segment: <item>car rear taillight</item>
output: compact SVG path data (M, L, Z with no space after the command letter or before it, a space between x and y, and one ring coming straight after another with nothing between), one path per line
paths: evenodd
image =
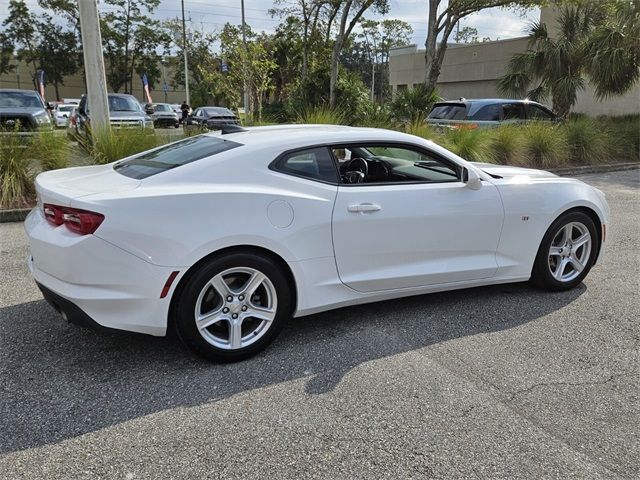
M44 204L43 209L44 215L47 220L54 225L59 226L63 224L70 230L81 235L85 235L94 233L104 219L104 215L98 213L85 210L59 206L50 204Z

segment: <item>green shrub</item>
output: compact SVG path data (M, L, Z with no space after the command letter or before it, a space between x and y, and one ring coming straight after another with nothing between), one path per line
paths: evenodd
M440 140L441 134L437 132L435 128L431 125L421 120L416 121L409 122L404 125L404 131L409 134L421 137L429 140L436 141Z
M388 106L375 104L374 102L368 101L362 105L361 111L358 114L358 118L356 121L356 125L365 127L382 128L388 129L393 128L394 124L391 116L391 112Z
M610 117L599 117L597 120L598 125L607 133L608 140L606 148L608 153L607 157L615 161L636 161L640 160L640 114L628 115Z
M0 136L0 208L10 208L27 207L34 194L33 178L35 173L32 167L30 156L29 139L16 135L5 134Z
M491 131L487 129L474 129L462 127L460 128L450 129L446 131L442 140L443 146L463 158L469 161L487 162L491 163L495 161L491 145Z
M68 167L69 163L70 147L69 142L65 135L61 135L51 131L45 131L34 138L30 145L30 156L38 160L42 171L54 170Z
M523 160L524 142L523 127L519 125L504 125L497 128L490 130L490 144L494 159L497 163L515 165L521 164Z
M603 129L592 120L587 117L579 117L574 120L567 121L563 126L564 132L566 139L569 156L572 162L579 163L587 163L591 164L600 162L604 157L607 149L608 135Z
M566 138L561 126L540 122L527 124L523 127L524 139L524 154L526 165L533 167L541 167L548 168L561 166L566 163L567 147Z
M159 137L152 131L148 131L135 128L124 128L122 129L113 129L102 131L92 133L90 141L79 142L82 147L86 150L96 164L106 164L153 148L162 144L167 143L167 139L163 139Z
M307 124L324 124L341 125L346 124L346 116L343 110L339 108L331 108L327 104L314 107L307 107L302 109L298 114L296 119L296 123Z

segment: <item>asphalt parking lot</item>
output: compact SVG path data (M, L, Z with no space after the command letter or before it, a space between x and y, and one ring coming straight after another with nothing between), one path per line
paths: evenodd
M293 478L638 478L639 441L640 243L640 171L633 170L580 177L605 191L613 211L606 257L577 289L566 293L545 294L520 283L423 296L339 310L292 321L271 348L251 360L231 365L214 365L193 357L172 339L102 334L67 325L42 299L27 271L25 235L20 224L0 224L0 479Z

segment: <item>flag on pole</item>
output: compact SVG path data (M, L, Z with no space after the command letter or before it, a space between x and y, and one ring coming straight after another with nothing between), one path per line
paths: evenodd
M37 77L39 92L44 102L45 98L45 92L44 75L45 73L43 69L39 69L37 72Z
M150 89L148 79L146 73L143 73L141 78L142 78L143 89L148 103L152 103L152 99L150 95Z

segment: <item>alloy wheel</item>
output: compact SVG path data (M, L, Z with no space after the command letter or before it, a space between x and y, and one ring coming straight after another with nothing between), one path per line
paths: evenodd
M202 288L195 305L195 324L200 335L209 343L218 348L229 350L237 350L253 344L267 332L275 318L277 310L277 297L275 287L269 278L257 269L246 267L235 267L223 271L216 275Z

